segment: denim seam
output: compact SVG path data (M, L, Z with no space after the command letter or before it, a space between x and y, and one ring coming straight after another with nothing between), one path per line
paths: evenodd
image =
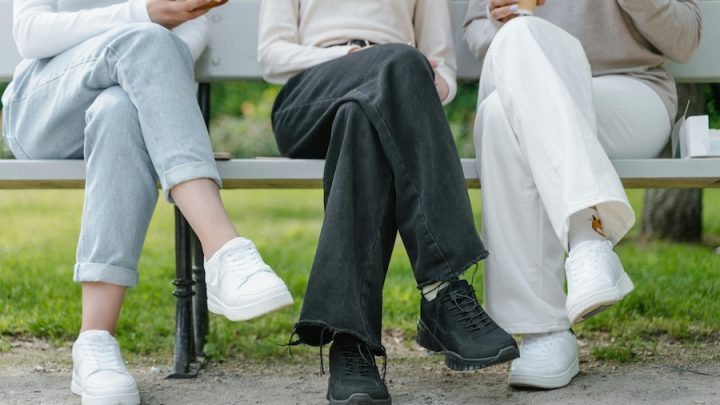
M12 139L13 140L11 148L14 155L16 159L21 160L27 160L31 159L24 149L20 142L18 138L9 136L8 137L7 135L6 140L8 140L8 145L10 145L10 139ZM19 154L16 152L20 152L23 156L16 156ZM17 151L15 150L13 149L17 149Z
M3 137L7 139L13 137L9 133L9 129L12 123L10 115L11 115L11 105L13 102L12 98L7 105L3 105L3 109L2 109L0 117L2 121Z
M378 228L378 232L376 232L375 237L369 252L369 257L372 258L372 253L375 251L378 244L378 240L380 239L380 229L382 225L382 219L387 209L387 205L388 197L389 193L386 193L382 204L383 208L380 217L380 225ZM369 260L366 264L362 274L360 284L364 290L365 287L365 280L370 262ZM363 323L367 332L370 330L367 320L366 314L362 311L361 315ZM361 291L361 308L365 308L366 299L365 298L365 294ZM392 188L392 183L390 185Z
M120 55L113 49L112 44L109 44L104 48L108 50L105 55L104 62L106 63L108 71L110 78L122 88L127 94L133 104L134 104L133 100L137 99L136 94L134 90L129 84L124 85L120 85L117 79L117 65L121 59ZM111 69L110 63L108 59L108 56L111 52L117 60L115 70ZM163 174L167 172L166 167L160 167ZM138 121L140 121L140 112L138 108ZM155 167L156 163L153 160L153 166ZM143 131L143 138L145 136ZM169 189L168 191L168 197L169 195ZM137 109L137 106L134 107ZM142 125L141 130L142 132Z
M57 80L61 77L65 75L70 71L76 68L86 64L95 62L98 58L93 58L95 59L90 59L81 61L69 66L62 71L52 76L48 79L37 85L30 88L26 91L19 97L14 94L10 101L13 102L18 101L22 101L28 98L31 94L53 82Z
M89 107L85 112L85 125L83 129L83 160L87 159L86 158L86 152L95 150L97 135L93 136L88 136L88 128L90 127L89 122L93 121L95 117L92 113Z
M11 105L16 101L11 98L10 102L6 105L3 106L2 117L3 136L5 139L8 146L16 159L22 160L23 159L30 159L20 144L16 136L13 136L9 134L9 129L12 128L13 121L11 117L14 107L11 108ZM19 151L23 156L17 156ZM15 150L16 147L18 151ZM5 131L6 128L8 131Z
M439 252L447 267L450 271L449 275L453 275L454 271L453 267L437 242L435 236L430 228L429 223L422 207L422 195L418 190L414 180L407 169L400 153L397 153L398 159L403 169L404 173L409 179L420 201L420 212L424 220L425 226L433 243ZM359 89L354 90L361 95L366 103L368 108L371 108L380 121L386 133L390 133L389 129L382 116L375 108L370 101L368 95L364 93ZM391 135L389 139L395 151L399 150Z
M295 110L319 104L324 104L329 103L331 104L336 101L343 97L332 97L330 98L320 99L312 102L303 104L290 106L277 111L275 111L274 115L283 114Z

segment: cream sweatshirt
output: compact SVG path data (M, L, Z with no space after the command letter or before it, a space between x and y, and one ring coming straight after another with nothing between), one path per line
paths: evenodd
M456 64L449 13L448 0L262 0L260 13L258 41L258 60L263 66L265 80L276 83L284 83L293 75L313 66L349 54L350 46L328 46L359 39L379 43L407 43L417 47L429 59L439 62L438 71L449 85L449 95L444 103L451 101L456 93Z
M580 41L589 59L594 76L611 75L627 75L642 81L654 89L666 105L670 118L674 119L677 109L677 99L674 81L663 67L666 57L681 63L688 61L699 44L702 26L702 20L698 0L547 0L545 5L537 9L536 16L543 18L566 30ZM483 59L495 34L503 24L488 18L488 0L470 0L464 26L464 37L471 50L479 59Z

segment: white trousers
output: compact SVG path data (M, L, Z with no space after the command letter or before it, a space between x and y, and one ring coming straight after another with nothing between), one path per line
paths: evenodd
M512 19L498 33L487 53L480 82L479 106L475 128L475 141L479 172L483 189L483 234L490 254L485 266L485 303L488 313L506 330L515 334L552 332L568 329L571 325L565 309L564 274L564 258L568 243L569 216L581 210L596 205L606 236L616 244L634 224L635 216L616 172L608 158L655 158L667 141L671 126L666 108L658 95L648 86L637 80L621 76L592 77L590 66L580 43L567 32L535 16Z

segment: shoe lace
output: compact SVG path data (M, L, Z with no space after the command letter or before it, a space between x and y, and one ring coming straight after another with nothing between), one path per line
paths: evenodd
M482 330L486 326L492 325L493 321L482 308L478 301L473 288L469 285L466 290L456 291L452 291L444 297L445 301L451 302L451 306L450 310L468 331L475 332Z
M603 258L608 248L605 243L593 243L592 245L585 247L582 253L575 257L568 259L576 262L581 261L583 266L573 266L579 269L581 268L587 271L568 271L566 276L569 284L575 285L580 283L589 276L588 269L598 269L603 267Z
M223 260L228 270L225 277L238 278L245 278L259 271L262 271L269 268L260 255L258 251L252 242L248 241L248 246L244 249L234 249L224 253L221 259ZM238 284L238 288L241 288L242 284Z
M355 344L354 350L347 350L342 352L341 355L343 360L342 364L343 374L357 375L366 377L370 375L373 371L377 370L377 365L374 354L370 350L368 346L359 342ZM381 356L383 358L382 377L383 383L385 380L387 365L387 357L384 347Z
M83 359L83 362L87 362L94 372L105 370L120 372L124 372L124 364L116 346L108 342L91 342L82 342L83 350L86 355Z
M256 247L251 241L247 241L248 245L246 249L234 249L225 253L224 258L227 262L237 265L240 267L261 265L265 264Z
M340 353L343 360L343 372L347 374L368 376L371 371L377 367L375 356L367 345L359 342L355 343L355 350L347 350ZM319 351L321 370L321 375L325 375L323 354L324 336L328 328L323 328L321 332ZM382 376L382 381L385 382L387 367L387 355L385 347L381 347L381 352L380 357L383 357Z
M539 334L527 339L523 343L524 349L528 351L544 355L553 354L553 349L556 343L556 338L553 337L553 334Z

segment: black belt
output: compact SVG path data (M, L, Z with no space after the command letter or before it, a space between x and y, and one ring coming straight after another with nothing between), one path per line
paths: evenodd
M344 46L357 46L361 48L367 47L370 46L378 44L376 43L371 41L359 39L354 39L348 41L336 44L330 45L327 47Z

